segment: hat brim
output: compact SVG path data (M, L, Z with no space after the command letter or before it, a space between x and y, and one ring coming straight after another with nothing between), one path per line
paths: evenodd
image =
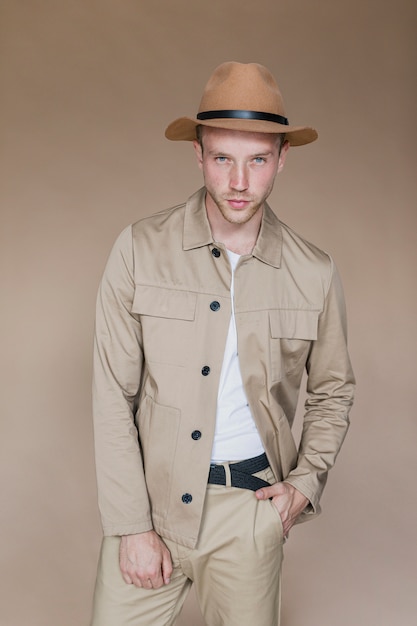
M314 128L301 126L288 126L269 121L259 120L225 119L199 120L187 117L182 117L175 120L166 128L165 133L166 138L173 141L192 141L196 139L196 127L200 125L218 128L248 132L272 133L285 133L285 137L289 142L291 146L296 146L308 144L316 140L318 136L317 132Z

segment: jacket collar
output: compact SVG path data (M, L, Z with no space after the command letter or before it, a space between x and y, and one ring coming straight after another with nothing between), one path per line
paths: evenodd
M185 209L184 227L183 236L183 250L189 250L214 243L205 207L205 202L206 188L202 187L188 199ZM274 267L279 268L281 263L282 245L282 228L279 220L267 203L265 203L261 225L257 241L253 250L252 255L265 263Z

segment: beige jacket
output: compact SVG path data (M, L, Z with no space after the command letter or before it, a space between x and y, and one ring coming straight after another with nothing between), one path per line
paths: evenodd
M223 244L214 243L204 207L205 188L193 195L187 203L141 220L122 232L111 252L100 287L97 304L93 390L96 454L99 500L105 535L133 534L154 528L161 535L191 548L196 544L204 501L215 425L217 392L231 310L230 286L231 270ZM318 512L320 495L348 428L348 414L353 398L354 380L346 345L346 324L343 292L334 264L329 256L304 240L279 221L270 208L266 206L257 242L252 254L241 258L235 272L235 308L240 366L248 401L275 476L294 484L312 503L304 516ZM302 376L306 368L308 373L306 408L301 442L298 451L291 432Z

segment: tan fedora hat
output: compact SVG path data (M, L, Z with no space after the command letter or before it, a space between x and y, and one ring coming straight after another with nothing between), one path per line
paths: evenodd
M205 87L196 118L182 117L175 120L166 128L165 135L169 140L196 140L196 126L201 125L234 130L268 133L284 133L291 146L308 144L318 138L316 129L303 126L291 126L286 117L283 100L276 81L268 69L257 63L244 64L235 62L226 62L216 68Z

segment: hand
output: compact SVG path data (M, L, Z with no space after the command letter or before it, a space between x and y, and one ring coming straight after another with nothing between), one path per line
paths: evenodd
M133 584L138 587L142 587L148 589L152 588L156 589L169 584L173 567L170 553L164 542L155 531L152 530L144 533L122 536L120 545L119 560L121 572L124 580L127 584Z
M289 532L299 516L306 506L309 501L305 496L289 483L282 482L278 482L268 487L263 487L254 493L259 500L265 500L271 498L279 513L283 524L284 536L288 537Z

